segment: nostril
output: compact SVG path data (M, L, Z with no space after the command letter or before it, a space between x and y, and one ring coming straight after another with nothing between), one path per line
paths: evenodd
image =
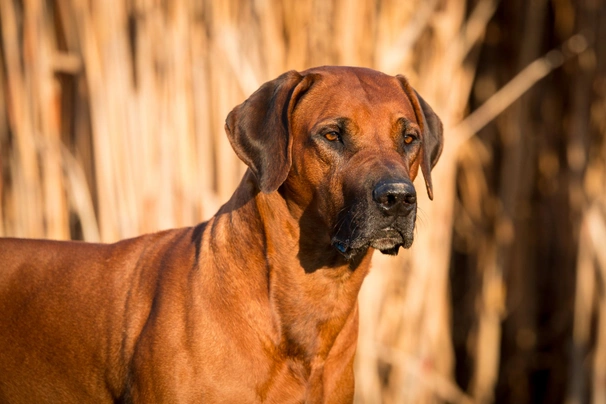
M397 203L397 199L396 195L391 194L387 194L385 198L383 198L382 204L386 205L387 206L391 206Z
M408 204L412 204L416 203L416 195L414 194L406 194L404 198L404 202Z
M379 205L383 207L388 208L397 203L397 197L393 194L388 192L388 190L381 188L383 187L379 187L374 190L373 194L373 198L375 202Z

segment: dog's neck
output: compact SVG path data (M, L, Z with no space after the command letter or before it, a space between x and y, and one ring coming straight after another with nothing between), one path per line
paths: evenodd
M357 298L362 282L369 270L372 250L363 255L354 265L340 256L328 242L330 236L322 237L322 229L312 229L307 226L300 226L301 217L291 211L278 191L267 194L258 191L252 176L247 174L231 199L219 212L217 216L228 214L233 227L230 232L234 238L259 241L252 245L239 247L246 248L246 260L265 260L265 273L260 275L267 281L267 293L277 338L275 342L282 354L310 364L325 359L339 333L350 316L355 316L355 326L357 326ZM323 248L333 250L316 255L330 257L322 262L306 255ZM238 226L239 218L247 218L247 226ZM320 245L322 239L326 245ZM254 218L254 223L249 222ZM262 279L252 274L257 279Z

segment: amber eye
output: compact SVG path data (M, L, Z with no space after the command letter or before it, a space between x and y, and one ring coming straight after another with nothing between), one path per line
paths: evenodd
M332 131L327 133L323 136L328 140L332 142L340 139L340 137L339 133L335 131Z
M409 135L405 135L404 139L404 143L408 145L409 144L410 144L415 140L415 136L408 134Z

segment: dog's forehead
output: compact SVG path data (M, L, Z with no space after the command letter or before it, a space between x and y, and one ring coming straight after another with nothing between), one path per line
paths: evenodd
M313 74L317 77L305 97L302 103L307 104L305 109L309 108L315 110L316 118L344 116L351 114L363 117L374 117L393 122L404 117L416 123L416 118L412 104L405 92L398 78L367 68L341 67L319 67L301 73L305 74ZM357 116L351 116L354 120Z

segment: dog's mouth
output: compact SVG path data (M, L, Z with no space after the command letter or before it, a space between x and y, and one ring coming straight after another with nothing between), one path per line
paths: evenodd
M392 228L387 228L379 231L375 234L375 238L370 241L370 246L380 251L381 253L391 255L397 255L399 248L405 244L404 238L400 232Z
M392 227L387 227L376 231L372 235L365 237L358 237L354 239L343 239L338 236L332 237L332 244L345 258L349 260L365 251L370 247L379 250L381 253L389 255L397 255L399 251L400 247L409 248L412 244L412 233L406 237L402 232Z

